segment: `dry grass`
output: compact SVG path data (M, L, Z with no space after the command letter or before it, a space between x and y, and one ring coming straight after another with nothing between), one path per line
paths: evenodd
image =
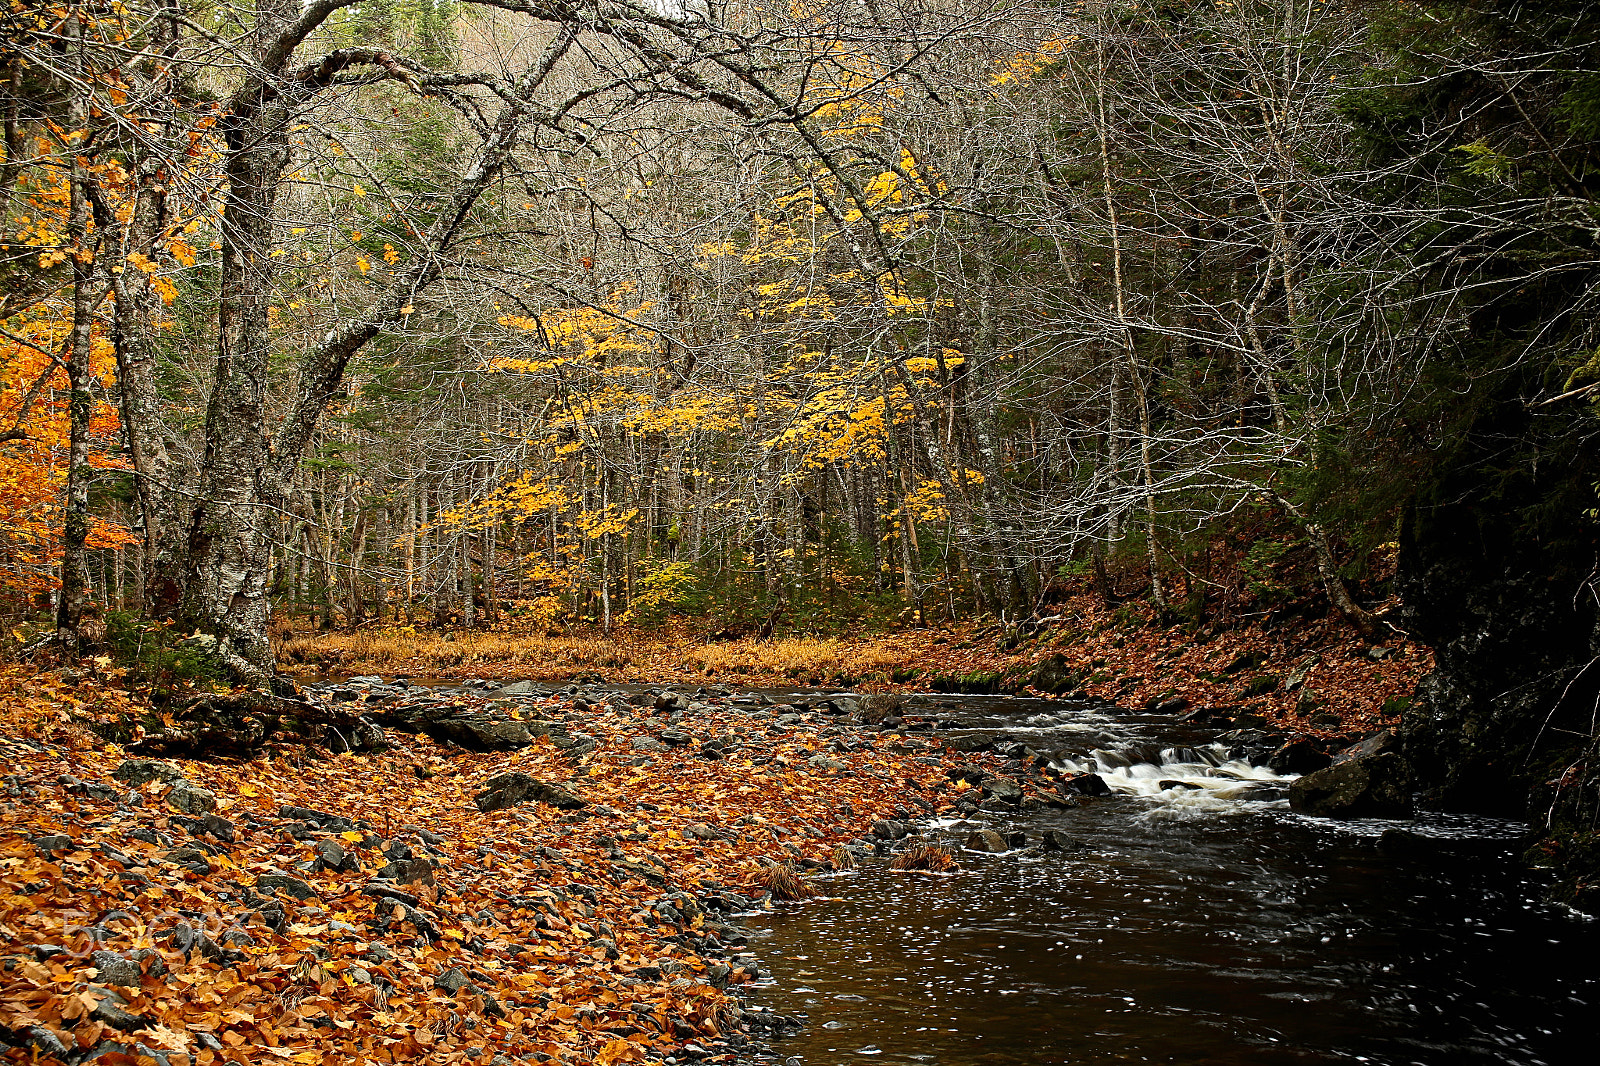
M959 868L954 856L948 849L935 845L917 844L899 853L889 863L890 869L910 871L941 872L952 872Z
M539 680L559 680L581 672L629 673L649 657L645 646L621 640L552 637L527 633L489 632L431 633L402 628L287 637L277 646L278 659L288 670L363 673L409 673L416 676L451 676L472 673L508 673Z
M702 643L687 635L621 632L611 637L584 633L552 637L541 633L417 631L402 627L341 633L284 635L277 643L277 657L286 673L306 675L315 673L404 675L413 677L506 676L555 682L582 675L603 675L607 680L664 682L715 679L847 686L888 684L895 669L917 662L927 649L925 634L891 634L859 641L803 637Z
M756 882L769 892L774 899L784 901L797 901L814 897L815 891L795 871L786 866L777 866L765 869L756 875Z

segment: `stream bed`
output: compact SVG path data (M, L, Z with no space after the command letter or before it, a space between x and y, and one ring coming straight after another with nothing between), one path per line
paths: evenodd
M1592 1028L1600 1002L1600 922L1542 902L1516 857L1527 831L1520 822L1426 813L1414 821L1334 822L1295 815L1281 796L1288 779L1229 758L1212 734L1183 729L1171 720L1061 702L942 696L925 712L959 719L970 733L1009 737L1055 755L1058 766L1099 771L1114 793L1077 809L977 815L969 823L936 822L927 832L958 841L972 829L1022 830L1033 845L1050 829L1070 840L1065 852L958 853L963 871L945 876L891 871L880 858L815 883L826 896L748 920L749 943L771 974L756 1001L777 1012L808 1015L806 1028L774 1049L809 1066L867 1062L969 1066L1054 1063L1174 1063L1242 1066L1333 1063L1444 1066L1593 1062Z

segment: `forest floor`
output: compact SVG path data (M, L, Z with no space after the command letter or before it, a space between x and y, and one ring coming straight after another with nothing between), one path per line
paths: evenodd
M781 905L794 880L850 864L887 818L902 824L952 806L955 765L976 762L1011 773L999 755L949 752L928 734L884 730L866 706L741 700L714 687L659 701L529 692L520 701L355 683L312 700L359 699L372 709L443 704L451 714L496 714L584 740L577 748L539 738L514 751L477 751L392 728L382 750L334 754L299 743L271 744L246 758L148 762L103 738L137 721L158 732L172 717L108 657L54 668L0 666L0 1062L81 1061L166 1066L248 1063L744 1062L788 1022L753 1006L740 992L761 970L729 914ZM805 686L890 691L946 686L1012 690L1042 677L1129 705L1224 709L1329 737L1389 725L1431 659L1426 649L1397 640L1375 651L1334 621L1191 634L1081 599L1065 606L1062 619L1027 637L995 626L908 630L854 639L786 638L768 642L381 632L288 640L281 658L302 675L575 680L754 689ZM510 780L530 793L502 810L490 798Z

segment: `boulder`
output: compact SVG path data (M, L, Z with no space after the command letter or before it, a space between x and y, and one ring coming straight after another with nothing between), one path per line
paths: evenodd
M1381 754L1352 758L1301 777L1290 788L1290 805L1296 812L1330 818L1407 817L1412 811L1411 774L1405 761L1397 752L1385 752Z
M1059 652L1037 663L1027 683L1037 691L1052 694L1066 693L1076 687L1081 679L1080 673L1069 666L1064 656Z
M514 750L531 746L538 737L549 735L549 723L534 720L526 721L478 714L468 715L462 714L438 719L428 725L428 733L436 739L451 741L472 750L483 751Z
M318 894L307 882L297 877L286 874L267 874L258 878L255 887L259 890L288 894L302 901L314 898Z
M538 802L565 810L576 810L587 806L588 802L565 789L540 781L520 772L513 772L499 775L486 781L484 789L476 796L474 802L480 811L487 812L504 809L526 802Z
M92 953L91 960L96 968L98 980L105 985L127 987L136 989L140 987L142 972L138 962L109 951L100 950Z
M167 793L166 802L174 808L182 812L193 815L204 815L216 810L217 802L215 794L180 778Z
M112 773L113 778L132 787L137 787L153 780L168 782L176 781L183 778L182 772L174 763L162 760L142 759L129 759L120 763Z

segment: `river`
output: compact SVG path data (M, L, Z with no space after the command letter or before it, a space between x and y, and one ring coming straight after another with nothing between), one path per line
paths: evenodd
M1280 796L1288 779L1236 762L1168 719L1044 701L948 696L926 712L961 719L967 731L1009 736L1056 756L1057 765L1101 771L1114 793L1080 808L936 823L929 831L958 840L973 828L1021 829L1034 844L1051 828L1077 845L1062 852L960 853L962 872L945 876L890 871L881 858L816 882L825 896L748 920L750 945L771 973L756 1000L772 1010L809 1015L807 1028L776 1046L777 1055L811 1065L867 1062L969 1066L1057 1063L1167 1063L1266 1066L1338 1063L1439 1066L1596 1062L1592 1032L1600 1001L1600 922L1542 902L1515 856L1527 829L1514 821L1431 814L1406 822L1334 822L1295 815Z

